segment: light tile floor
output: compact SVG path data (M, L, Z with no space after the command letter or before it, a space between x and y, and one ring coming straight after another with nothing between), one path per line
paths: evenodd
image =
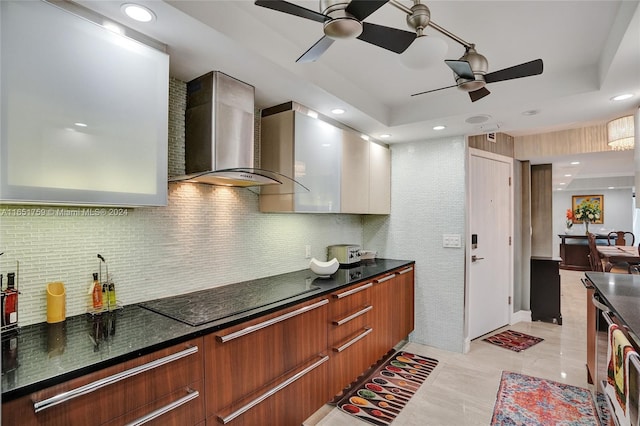
M502 370L512 371L588 388L586 376L586 291L580 280L584 276L584 272L561 270L561 310L563 318L562 326L541 322L520 322L504 328L522 332L543 338L544 341L520 353L501 348L478 339L474 340L467 354L454 353L410 342L403 348L407 351L437 359L440 363L394 421L393 426L414 426L439 425L443 426L478 425L489 425L491 420ZM326 405L304 422L304 426L361 426L367 423L345 414L333 406Z

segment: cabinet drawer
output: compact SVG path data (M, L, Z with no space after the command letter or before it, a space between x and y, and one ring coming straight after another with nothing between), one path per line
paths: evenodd
M330 317L333 320L344 318L354 312L359 308L371 305L371 289L373 286L373 282L364 282L366 283L359 284L341 289L335 292L331 293L331 304Z
M374 313L374 307L370 304L362 304L354 307L352 311L348 311L341 316L334 317L330 324L329 341L329 346L338 346L342 345L344 341L358 331L366 327L369 328L372 326L372 316Z
M106 424L108 426L135 425L180 426L195 425L205 420L203 382L199 381L154 401Z
M332 359L330 367L331 371L330 380L331 391L334 395L339 393L348 385L369 369L375 363L376 358L370 349L373 330L367 327L358 330L336 345L331 346Z
M202 338L194 340L165 349L46 389L5 404L2 408L2 419L5 424L64 426L75 424L89 425L102 424L146 405L192 383L203 380L203 369Z
M216 392L207 392L206 399L207 416L218 416L220 411L245 399L253 393L262 391L271 384L276 383L284 376L298 369L310 360L325 352L327 347L327 315L329 302L327 298L318 298L310 301L205 337L206 354L205 359L206 381Z

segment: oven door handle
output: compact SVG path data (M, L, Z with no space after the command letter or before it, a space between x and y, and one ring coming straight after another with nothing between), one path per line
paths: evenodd
M611 312L610 308L603 303L598 299L597 294L592 295L592 304L599 309L605 313Z

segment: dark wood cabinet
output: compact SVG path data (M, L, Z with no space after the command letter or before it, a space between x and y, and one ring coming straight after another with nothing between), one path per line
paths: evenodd
M215 390L206 394L206 408L207 418L223 424L243 425L260 424L267 418L274 424L300 424L331 397L326 380L326 365L329 360L327 353L327 339L328 297L320 297L218 332L205 337L205 382L208 388ZM291 394L291 389L298 389L297 394Z
M558 236L561 240L559 248L559 252L561 260L559 267L562 269L571 270L586 271L591 270L590 262L588 257L589 253L589 248L586 234L559 234ZM609 237L605 235L596 235L596 244L605 244Z
M119 424L135 421L155 412L158 416L155 424L180 425L195 424L204 420L203 357L202 339L196 339L92 373L3 404L2 409L2 424L28 426L35 425L59 426L78 425Z
M550 322L562 325L560 294L561 290L561 283L559 269L560 259L549 257L531 257L530 294L530 304L532 320Z

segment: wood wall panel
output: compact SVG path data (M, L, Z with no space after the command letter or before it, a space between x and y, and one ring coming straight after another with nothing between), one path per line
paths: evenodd
M506 156L512 158L514 157L514 137L504 133L496 133L496 142L489 141L486 134L476 135L468 137L468 143L470 148L474 148L493 153Z
M605 152L611 150L607 143L607 133L606 124L594 126L525 136L514 137L514 154L516 159L523 160L528 160L540 157L566 155L581 153L600 152Z
M531 165L531 227L532 231L531 240L531 256L552 257L553 253L553 248L552 189L552 164Z

